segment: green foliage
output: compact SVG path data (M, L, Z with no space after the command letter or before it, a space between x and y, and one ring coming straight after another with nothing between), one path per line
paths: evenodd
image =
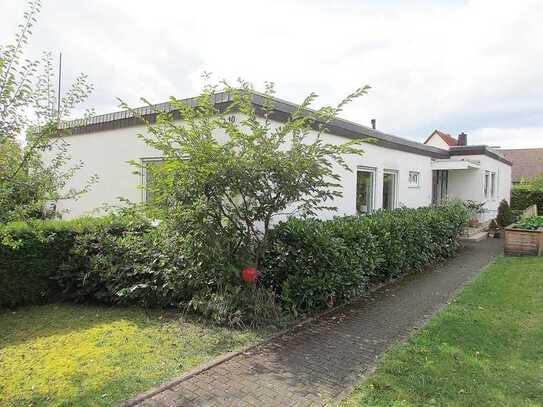
M30 0L23 20L13 42L0 47L0 223L40 218L51 216L46 210L47 205L63 199L73 199L86 192L96 181L96 176L91 177L79 190L66 188L68 182L81 167L83 163L71 163L67 143L61 138L68 132L59 125L61 121L69 119L70 112L87 98L93 88L84 74L79 75L58 102L54 87L56 83L51 53L44 53L41 60L30 60L25 57L25 52L32 35L32 27L36 23L41 7L40 0ZM21 143L21 138L26 135L25 143Z
M489 224L488 229L493 232L497 231L498 227L498 225L495 219L492 219Z
M269 289L246 286L234 286L230 285L215 292L206 291L196 294L190 302L190 309L219 325L225 325L231 327L244 328L270 324L277 322L281 315L281 309L278 303L277 305L275 293Z
M511 193L511 207L513 210L522 211L533 205L537 205L539 214L543 214L543 187L539 187L539 183L524 182L519 184L514 184Z
M385 355L375 373L357 387L354 392L340 405L344 407L365 406L381 407L402 406L426 406L531 407L543 405L543 395L541 384L543 325L543 258L518 258L498 257L497 261L461 292L449 306L432 319L429 324L406 343L396 346Z
M508 200L503 199L500 203L498 207L498 212L496 218L496 222L500 228L504 228L510 225L513 221L513 214L511 209L507 201Z
M467 211L460 203L444 207L380 211L369 216L337 218L329 221L293 218L276 226L272 232L264 266L254 290L243 286L239 277L241 265L232 263L225 257L200 258L201 248L193 249L193 236L176 235L166 223L160 224L147 218L140 212L131 210L100 219L86 219L72 222L52 221L11 224L0 229L3 243L0 247L0 264L4 265L0 272L3 293L1 307L46 301L52 298L81 302L99 302L109 304L135 304L151 307L177 306L189 303L191 308L218 323L239 326L263 323L278 317L281 307L294 315L344 302L363 293L369 283L382 281L408 272L421 270L427 264L452 255L458 247L458 238L467 220Z
M46 302L52 298L80 302L99 302L109 304L136 304L146 306L175 306L189 301L196 292L215 291L222 285L239 282L236 270L230 263L210 246L209 258L202 258L203 247L193 247L201 242L194 233L184 236L177 235L164 224L150 220L138 211L127 210L119 214L97 219L91 218L74 221L34 221L27 223L11 223L0 228L0 306L14 306Z
M272 287L280 296L282 302L287 310L296 313L323 308L336 302L342 302L362 292L369 277L381 253L377 251L375 245L367 231L346 220L340 219L336 221L326 222L315 220L304 220L293 218L286 222L282 222L273 229L270 239L271 243L266 259L265 270L262 277L264 285ZM339 223L349 229L342 231Z
M117 406L123 401L175 377L221 354L259 340L264 332L234 329L204 324L182 315L177 311L150 310L133 307L112 307L85 305L53 304L42 306L20 308L15 312L0 312L0 406L5 407L31 406L35 407L60 406L94 407Z
M272 121L274 114L273 84L267 84L265 94L255 93L248 83L240 81L238 89L222 82L221 97L230 100L226 105L215 103L220 86L206 86L201 96L192 105L176 99L169 100L174 112L159 112L155 123L148 123L147 133L140 136L148 144L161 153L165 160L164 165L154 167L152 191L154 208L164 211L161 217L185 234L186 214L192 219L205 219L204 223L194 224L192 231L202 229L210 236L227 236L222 239L210 239L208 243L227 244L226 250L234 258L247 260L258 267L265 253L273 217L283 212L295 212L303 216L313 215L320 209L331 209L329 203L333 198L341 196L340 176L335 173L333 164L337 164L346 171L350 171L344 160L345 154L361 154L360 140L339 144L329 144L321 136L330 122L336 118L346 104L366 93L369 87L361 87L335 107L328 106L314 110L309 110L317 95L311 94L291 114L288 120L282 124ZM255 105L255 97L261 100L260 106ZM146 164L133 163L148 170Z
M76 235L92 225L101 221L90 219L82 219L77 221L66 222L60 221L35 221L28 223L12 223L0 227L0 307L7 306L12 307L20 305L48 302L56 298L60 291L58 286L53 279L57 274L62 264L68 259L68 255L73 246Z
M514 227L516 228L532 230L536 230L541 227L543 227L543 216L528 216L522 218L516 223Z
M401 209L390 211L380 211L372 215L359 217L343 217L328 221L291 219L276 226L273 230L262 283L277 291L285 308L296 314L344 302L363 292L369 282L381 281L409 272L422 270L426 265L454 254L459 244L458 239L467 221L467 212L462 205L454 204L437 208Z
M209 245L208 258L202 258L203 247L198 246L206 239L196 235L200 229L190 234L184 235L177 234L169 228L167 224L150 220L138 211L129 210L109 218L109 221L98 228L90 229L76 236L74 244L66 261L62 264L56 277L57 282L68 298L77 301L96 301L115 304L137 304L145 306L176 306L191 299L194 293L204 290L215 290L218 286L234 279L234 273L228 259L213 251L213 245Z

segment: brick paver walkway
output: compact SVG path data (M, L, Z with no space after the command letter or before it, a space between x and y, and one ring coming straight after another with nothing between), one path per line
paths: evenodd
M409 276L399 282L380 289L367 298L335 312L316 322L302 327L269 343L237 356L143 402L142 406L315 406L333 402L350 391L353 385L375 367L376 360L391 344L405 339L446 303L459 287L475 275L501 251L501 239L491 239L478 243L467 243L458 256L429 271Z

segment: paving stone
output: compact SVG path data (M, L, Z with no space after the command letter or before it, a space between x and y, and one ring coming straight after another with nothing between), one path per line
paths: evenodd
M391 345L407 338L436 312L445 305L459 288L473 277L502 250L500 239L489 239L484 241L466 243L457 256L439 265L434 269L409 276L323 318L317 322L296 328L292 332L237 356L143 402L141 406L157 407L186 406L318 406L336 399L350 389L374 367L378 358Z

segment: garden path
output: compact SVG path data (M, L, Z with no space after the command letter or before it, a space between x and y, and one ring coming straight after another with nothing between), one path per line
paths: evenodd
M484 241L466 243L457 256L424 272L410 275L397 282L381 288L367 297L345 307L340 308L312 323L306 324L269 342L253 348L142 401L137 405L144 406L316 406L335 402L350 392L354 386L375 368L377 359L392 345L407 338L450 300L457 290L472 278L497 255L502 252L502 239L489 239Z

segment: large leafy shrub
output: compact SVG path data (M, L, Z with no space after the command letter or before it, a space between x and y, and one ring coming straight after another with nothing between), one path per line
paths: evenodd
M359 217L343 217L328 221L291 219L276 226L271 237L271 247L266 257L267 261L262 283L274 288L286 308L295 313L304 312L325 307L334 303L343 302L364 291L368 283L382 281L408 272L422 270L426 265L454 254L459 245L459 237L467 221L468 213L460 203L438 208L400 209L392 211L380 211L369 216Z
M223 251L215 249L210 235L204 233L203 220L201 226L192 228L185 234L180 234L170 228L167 223L150 220L137 210L126 210L119 216L111 216L110 221L98 228L88 229L83 233L77 235L68 257L60 267L55 279L67 298L77 301L96 301L115 304L136 304L146 306L173 306L189 301L196 292L214 290L218 287L234 279L234 273L227 257ZM200 256L207 246L208 257ZM218 244L219 249L226 246Z
M150 121L144 116L139 116L147 123L147 131L139 136L165 158L161 166L133 162L138 168L153 172L153 183L146 186L153 194L153 204L164 219L179 231L185 228L184 215L188 212L197 213L208 221L205 228L215 235L226 234L231 237L228 248L237 259L246 258L259 269L266 250L274 216L287 211L309 216L314 215L321 209L336 209L329 206L333 199L342 195L340 179L335 168L352 171L345 161L345 155L362 155L362 139L352 140L342 143L333 143L322 135L347 104L367 93L369 86L364 86L356 90L337 105L311 109L317 97L313 93L290 113L288 119L280 124L273 121L276 114L273 83L268 83L264 93L256 93L248 83L241 80L238 87L232 87L224 82L218 85L207 85L199 97L189 102L172 98L169 102L172 110L156 112L156 120Z
M225 252L215 248L227 247L217 243L220 238L206 233L202 226L182 235L170 229L167 224L150 220L139 211L129 209L118 215L69 221L34 221L27 223L13 223L0 227L0 306L13 306L45 302L52 299L80 302L90 301L112 304L136 304L146 306L170 306L189 301L196 292L213 292L226 284L240 282ZM207 247L208 257L202 256Z

